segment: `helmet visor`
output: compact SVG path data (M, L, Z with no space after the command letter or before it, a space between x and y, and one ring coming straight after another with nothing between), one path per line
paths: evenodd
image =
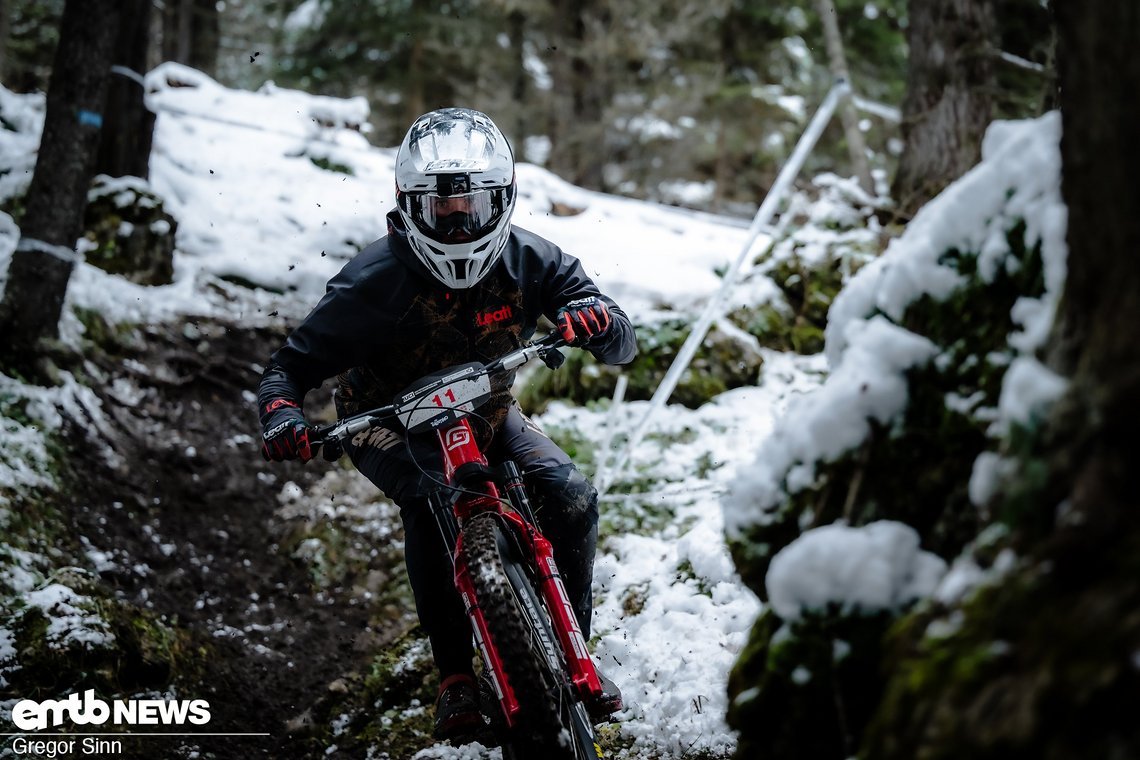
M468 242L478 239L494 228L506 208L506 189L494 188L456 195L442 196L430 193L408 193L409 214L419 230L424 234L441 243L448 244Z

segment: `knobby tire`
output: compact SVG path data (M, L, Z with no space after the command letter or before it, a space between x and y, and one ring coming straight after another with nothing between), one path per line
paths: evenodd
M496 516L487 514L474 517L464 529L464 554L474 585L476 597L484 613L490 634L501 656L507 680L514 690L521 707L519 724L504 744L504 755L522 758L542 757L546 760L598 760L592 727L584 707L576 700L560 665L550 661L542 642L543 632L550 642L556 641L549 625L544 618L539 600L522 565L516 558ZM537 612L538 620L533 619L526 611L528 606Z

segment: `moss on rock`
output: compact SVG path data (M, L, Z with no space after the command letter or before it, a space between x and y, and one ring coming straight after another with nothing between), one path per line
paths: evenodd
M88 572L72 567L58 569L40 588L19 596L0 613L0 627L14 634L16 655L13 662L3 664L11 693L57 695L92 688L104 695L127 693L140 689L166 686L176 679L195 677L207 652L176 626L136 607L108 597Z
M543 372L519 392L519 399L524 408L533 413L541 412L549 400L560 399L581 404L612 397L619 375L626 375L628 382L626 400L646 400L652 397L689 334L691 323L682 317L674 317L649 325L638 325L636 329L639 353L631 364L621 367L604 366L586 351L568 351L562 367L555 372ZM694 409L725 390L756 383L762 361L760 354L747 341L713 327L671 396L671 400Z
M769 611L760 619L733 673L731 722L741 730L739 757L869 757L880 758L1007 757L1012 748L1016 757L1044 757L1044 746L1026 738L1057 727L1050 700L1060 701L1065 689L1086 689L1090 709L1107 695L1133 694L1135 675L1103 653L1079 655L1077 642L1124 647L1117 635L1091 636L1076 619L1065 643L1092 682L1080 687L1074 670L1035 667L1020 654L1024 650L1051 662L1055 650L1048 628L1073 614L1044 594L1041 574L1029 571L983 593L950 619L959 627L930 624L953 611L929 608L903 617L883 644L892 616L886 614L872 621L839 614L785 625ZM1018 532L1027 518L1042 520L1038 488L991 514L973 504L967 489L977 456L997 445L990 435L1004 375L1014 352L1009 337L1018 329L1011 316L1015 302L1045 293L1040 244L1027 248L1024 222L1006 230L1010 253L991 271L983 271L978 252L948 250L939 261L961 275L961 285L942 301L923 296L908 306L897 323L939 345L942 354L907 373L908 403L901 416L884 424L873 424L862 445L829 462L798 463L812 469L807 487L782 484L788 496L730 547L742 578L765 599L765 576L772 557L807 529L842 519L856 526L888 518L916 528L924 548L950 561L997 520ZM828 669L826 640L858 641L848 665L863 683L855 694L867 707L848 710L843 677ZM795 291L798 283L790 273L780 286L797 310L812 299ZM818 679L831 685L818 691L811 685ZM798 678L788 674L792 663L801 668ZM1014 436L1032 437L1032 430L1014 431ZM1076 751L1051 757L1090 756ZM1069 604L1082 605L1075 589ZM1098 601L1112 605L1107 593Z
M1133 531L1114 544L1084 545L1078 565L1063 570L1035 560L1024 561L1014 573L981 590L953 615L954 625L942 636L931 635L934 611L919 612L899 621L889 636L884 671L891 674L883 700L869 728L863 756L889 760L907 758L1015 758L1056 760L1075 757L1133 757L1140 746L1140 733L1132 712L1140 700L1140 677L1134 660L1140 638L1140 533Z
M165 211L163 202L142 179L127 177L114 179L101 175L95 179L89 194L84 220L86 238L90 244L85 254L88 262L110 273L122 275L134 282L145 285L170 284L173 277L173 254L177 224L172 216Z
M808 527L828 524L842 518L856 526L883 519L902 521L918 530L924 548L950 560L983 530L986 516L969 500L968 487L975 459L993 443L987 434L1010 356L1009 336L1015 328L1010 312L1018 298L1040 296L1044 288L1040 246L1027 250L1016 242L1025 238L1024 226L1018 223L1007 234L1019 265L1000 268L989 281L978 274L977 255L949 250L942 259L964 275L963 285L941 302L926 295L909 306L900 322L909 329L928 338L944 350L935 361L907 372L908 404L903 416L889 425L870 424L871 433L863 445L830 462L816 463L812 485L792 492L764 523L751 526L729 545L743 579L763 598L767 598L763 582L770 559Z
M784 623L770 610L765 610L754 624L748 642L729 677L729 724L742 732L736 755L740 759L763 757L832 758L840 760L853 756L884 683L879 668L880 640L891 619L887 613L865 616L833 612L808 616L793 623Z

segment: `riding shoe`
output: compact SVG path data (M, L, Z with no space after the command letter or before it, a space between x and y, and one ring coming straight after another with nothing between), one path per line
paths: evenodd
M447 677L441 684L436 704L436 712L434 736L439 739L451 739L470 735L484 727L483 717L479 709L478 691L473 676L460 674Z
M592 720L596 723L601 723L609 720L609 716L624 709L624 705L621 692L617 685L605 676L599 667L595 669L602 686L600 695L587 706Z

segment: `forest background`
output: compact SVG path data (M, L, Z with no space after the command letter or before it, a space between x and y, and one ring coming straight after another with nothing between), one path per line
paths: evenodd
M368 102L370 122L357 126L375 146L393 146L413 117L432 107L460 103L490 112L509 134L523 160L547 167L577 186L746 218L768 190L799 134L838 73L847 72L861 103L828 127L803 176L825 171L851 177L867 161L883 247L925 202L977 163L984 131L995 119L1033 117L1062 104L1063 196L1068 210L1069 277L1043 361L1073 380L1055 415L1001 443L1016 463L1010 484L990 508L1024 565L960 619L979 621L954 633L956 649L927 649L925 617L894 628L885 653L919 662L914 671L885 666L876 643L855 683L865 698L870 674L902 673L883 715L917 724L870 734L884 742L875 756L920 757L916 747L943 747L944 756L1130 756L1139 739L1119 716L1136 697L1137 512L1131 480L1139 362L1128 330L1137 309L1135 98L1125 95L1140 75L1131 48L1140 15L1132 3L1019 0L915 0L905 3L803 2L772 6L730 1L603 4L599 2L239 2L74 0L0 3L0 77L13 92L48 91L44 136L29 193L2 209L19 223L22 245L14 253L0 325L7 338L4 369L32 383L52 378L51 360L71 369L94 358L51 346L70 269L42 255L73 247L80 225L53 215L81 216L91 173L82 137L58 132L52 102L106 110L102 136L138 138L101 141L94 172L145 177L150 144L141 90L133 77L164 60L181 61L237 88L289 87ZM763 619L737 673L734 700L765 678L762 696L787 706L785 682L747 664L770 665L768 644L788 643ZM789 756L803 756L804 737L841 738L856 747L860 728L840 712L833 731L820 731L822 710L809 709L802 723L786 720ZM935 325L974 328L988 341L990 288ZM757 730L753 715L770 715L754 697L755 713L737 713L741 758L782 734ZM943 467L951 435L934 436L923 418L913 432L931 446L930 471ZM836 478L855 494L874 460L868 448ZM915 385L932 391L939 420L949 420L938 385L919 374ZM1012 643L1013 657L987 660L993 636ZM869 521L893 501L863 494ZM57 295L54 314L37 295L43 283ZM831 710L835 696L822 687L810 695ZM945 262L966 261L979 252L951 249ZM69 464L82 476L88 463L80 449ZM24 338L47 338L45 355ZM923 686L921 710L907 688ZM1083 752L1092 734L1104 752ZM1009 695L995 714L994 690ZM875 430L888 444L900 430ZM18 297L35 309L13 308ZM962 741L971 751L946 749Z
M618 4L593 0L455 0L345 2L254 0L127 1L120 3L137 32L117 44L119 63L142 73L167 60L189 64L231 87L255 89L267 83L338 97L365 97L370 107L369 140L379 146L396 145L415 116L433 108L461 104L490 113L512 141L519 159L545 166L573 184L607 192L730 214L751 215L834 78L821 13L835 14L854 93L883 107L859 112L871 167L883 182L897 176L923 176L939 189L977 161L982 130L991 119L1036 117L1054 104L1053 43L1049 13L1041 0L900 0L758 3L751 0L632 0ZM46 90L64 1L3 0L0 77L15 92ZM937 127L952 138L929 147L943 156L943 177L931 177L930 167L896 171L909 126L928 119L954 122ZM854 173L840 120L834 120L806 167L805 177L823 169L847 176ZM932 108L939 100L968 102L968 108ZM908 72L908 32L919 39ZM900 107L908 121L898 124Z

